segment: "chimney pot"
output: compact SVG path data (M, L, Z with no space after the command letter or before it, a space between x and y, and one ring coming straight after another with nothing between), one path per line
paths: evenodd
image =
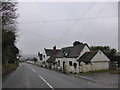
M56 50L56 46L54 46L53 49Z

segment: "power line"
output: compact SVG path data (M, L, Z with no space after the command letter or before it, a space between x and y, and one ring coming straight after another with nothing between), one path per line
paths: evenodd
M88 12L89 11L93 8L96 3L92 3L82 15L83 18ZM70 32L74 30L75 26L79 24L77 22L77 24L73 26L72 30L68 32L67 33L66 31L67 35L71 33ZM64 39L64 37L60 38L63 39ZM81 18L79 21L82 20ZM65 35L65 34L64 33L64 35Z
M63 22L67 21L65 22L72 21L77 21L87 19L99 19L110 18L119 17L117 16L104 16L102 17L93 17L79 18L74 18L68 19L64 19L50 20L39 21L25 22L19 22L19 24L24 24L37 23L51 23L54 22L52 23L57 22Z
M53 41L56 41L60 43L66 43L60 40L39 33L35 33L36 32L28 31L26 30L26 32L32 34L33 37L35 35L35 36L38 36L40 38L40 37L45 37L46 39L48 39L48 40L53 40ZM33 34L35 34L33 35ZM39 36L38 35L39 35Z

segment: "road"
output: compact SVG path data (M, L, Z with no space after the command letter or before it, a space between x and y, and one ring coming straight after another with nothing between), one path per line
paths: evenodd
M54 90L54 88L110 88L107 86L105 86L101 84L99 84L85 80L81 78L66 74L60 73L55 71L40 67L25 63L21 63L19 67L13 72L4 79L6 80L3 80L3 88L49 88Z

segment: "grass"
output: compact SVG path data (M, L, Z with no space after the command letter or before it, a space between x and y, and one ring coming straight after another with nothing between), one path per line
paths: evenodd
M5 65L7 66L2 66L2 75L4 76L16 69L18 66L17 64L13 63L9 64Z
M109 70L98 70L87 72L80 72L84 74L94 73L105 72L112 71L108 69Z

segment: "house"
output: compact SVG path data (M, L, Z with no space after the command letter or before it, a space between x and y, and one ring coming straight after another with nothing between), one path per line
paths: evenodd
M104 70L109 69L109 60L110 62L109 58L101 51L99 50L97 51L93 51L85 52L78 60L79 64L80 68L79 66L80 70L79 68L80 72L86 72L98 70Z
M46 62L47 63L47 67L51 69L56 69L57 68L56 65L55 59L55 55L53 55L49 57Z
M40 52L38 52L38 58L37 65L41 66L43 61L43 54L40 54Z
M88 45L87 44L79 43L81 44L71 46L69 47L65 47L60 50L57 54L55 59L56 63L56 66L58 70L61 70L66 72L79 73L79 62L76 60L80 57L86 52L90 51L90 49Z
M78 44L78 42L74 42L72 46L66 47L61 48L63 49L56 49L56 46L53 47L53 49L48 49L44 48L44 53L40 56L42 57L41 60L42 66L47 67L52 69L56 69L64 72L73 73L87 72L92 71L98 70L109 69L109 61L110 61L108 57L101 51L100 50L96 51L92 51L89 47L88 44L79 42Z
M53 56L54 58L55 56L58 52L59 51L60 51L58 48L57 50L55 45L53 48L54 49L46 49L45 47L42 55L41 58L42 59L41 62L40 62L43 67L51 67L55 64L54 63L55 60L53 60Z

